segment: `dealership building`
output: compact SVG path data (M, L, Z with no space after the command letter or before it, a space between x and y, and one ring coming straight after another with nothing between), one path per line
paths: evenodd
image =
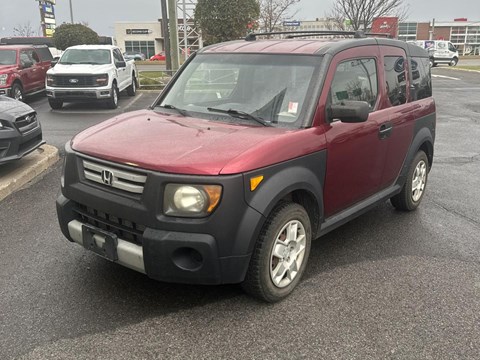
M157 21L143 22L115 22L115 35L116 45L124 52L128 51L139 52L146 55L147 59L156 54L164 51L165 48L164 37L162 33L162 27L161 20ZM201 38L192 20L185 22L184 19L178 19L178 26L179 46L182 53L186 47L188 53L198 50L202 45Z

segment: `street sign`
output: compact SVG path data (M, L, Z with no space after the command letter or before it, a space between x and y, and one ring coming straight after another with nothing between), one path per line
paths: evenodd
M283 23L283 27L284 26L299 27L301 24L301 22L299 21L284 21Z

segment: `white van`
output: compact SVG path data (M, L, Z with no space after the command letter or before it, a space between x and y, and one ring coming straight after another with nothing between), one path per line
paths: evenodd
M407 41L421 47L429 51L430 57L430 64L433 68L439 64L447 64L450 66L456 66L458 62L459 56L457 48L449 41L437 40L419 40L415 41Z

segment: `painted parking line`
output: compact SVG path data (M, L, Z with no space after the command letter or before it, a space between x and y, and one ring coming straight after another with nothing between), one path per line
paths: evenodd
M432 77L439 78L454 80L461 80L461 79L448 76L435 74L432 74Z
M126 111L131 107L142 97L143 97L144 94L142 93L140 93L125 106L124 109Z

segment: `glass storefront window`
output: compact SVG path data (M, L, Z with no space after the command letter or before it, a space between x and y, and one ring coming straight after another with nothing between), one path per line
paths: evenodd
M154 41L125 41L125 48L126 52L136 52L143 53L146 57L147 59L154 55L155 55L155 48Z

